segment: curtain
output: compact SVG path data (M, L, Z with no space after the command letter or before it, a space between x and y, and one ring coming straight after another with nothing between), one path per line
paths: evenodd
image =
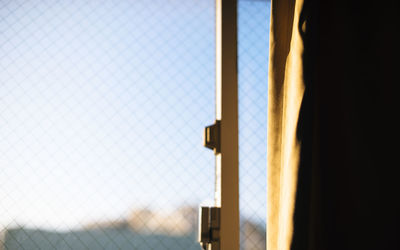
M267 230L267 250L309 249L400 249L400 165L399 161L400 97L396 87L400 84L399 75L400 47L398 18L399 8L397 1L368 3L364 1L275 0L271 2L271 20L268 103Z
M284 0L271 2L271 17L270 50L268 99L268 139L267 158L268 162L267 177L267 250L277 249L282 250L289 249L292 236L293 225L292 219L294 210L298 168L300 157L300 144L296 137L296 129L302 100L304 93L304 84L302 76L302 67L301 56L303 49L303 44L298 29L298 22L303 1Z

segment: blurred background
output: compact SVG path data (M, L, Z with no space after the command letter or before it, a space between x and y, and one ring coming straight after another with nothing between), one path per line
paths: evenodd
M197 227L197 210L200 205L214 203L214 153L202 146L202 132L204 127L215 121L215 0L129 0L109 1L103 0L67 1L45 0L5 0L0 2L0 249L201 249L196 241ZM265 249L266 189L266 144L268 44L270 2L261 0L238 0L239 131L240 204L241 218L241 250Z

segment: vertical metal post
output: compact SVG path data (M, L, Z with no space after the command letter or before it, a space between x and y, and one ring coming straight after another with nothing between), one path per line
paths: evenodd
M237 72L237 0L216 0L216 119L221 121L220 126L220 152L216 156L216 187L215 202L217 207L221 207L220 222L220 249L217 245L214 249L229 250L239 250L239 185L238 162L238 95Z

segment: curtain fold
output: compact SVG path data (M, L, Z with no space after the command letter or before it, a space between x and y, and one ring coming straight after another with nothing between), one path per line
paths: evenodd
M268 162L267 179L268 186L267 191L267 249L272 250L276 249L283 250L289 249L292 236L293 226L292 218L294 210L294 206L300 150L299 142L296 137L296 128L304 91L304 84L302 76L302 64L301 57L303 49L303 45L298 28L298 22L303 2L299 0L272 1L271 10L270 56L269 68L268 123L268 139L267 158Z
M397 88L399 82L400 40L398 34L400 27L398 19L399 5L396 1L368 4L363 1L272 0L271 15L268 104L267 185L267 250L309 250L400 249L400 166L399 162L400 100Z

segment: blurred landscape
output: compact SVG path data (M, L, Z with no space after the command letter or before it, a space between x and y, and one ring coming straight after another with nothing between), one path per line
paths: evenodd
M204 201L213 200L215 183L215 156L203 146L201 137L204 127L215 120L215 0L168 1L156 0L114 1L67 1L17 0L0 2L1 27L0 78L0 250L65 249L131 249L200 249L197 239L197 205ZM267 74L270 1L239 0L238 6L239 156L240 174L241 250L265 250L266 190Z
M43 230L35 228L15 227L2 230L0 238L0 250L36 249L47 250L63 250L70 249L79 250L83 249L98 250L102 249L109 250L119 249L124 250L172 249L197 250L201 249L197 241L197 236L198 220L197 215L198 209L194 207L183 207L169 213L164 213L161 211L152 211L148 209L136 209L125 219L110 221L94 222L84 226L78 230L69 231ZM265 250L265 228L260 224L255 223L242 218L241 243L241 250Z

